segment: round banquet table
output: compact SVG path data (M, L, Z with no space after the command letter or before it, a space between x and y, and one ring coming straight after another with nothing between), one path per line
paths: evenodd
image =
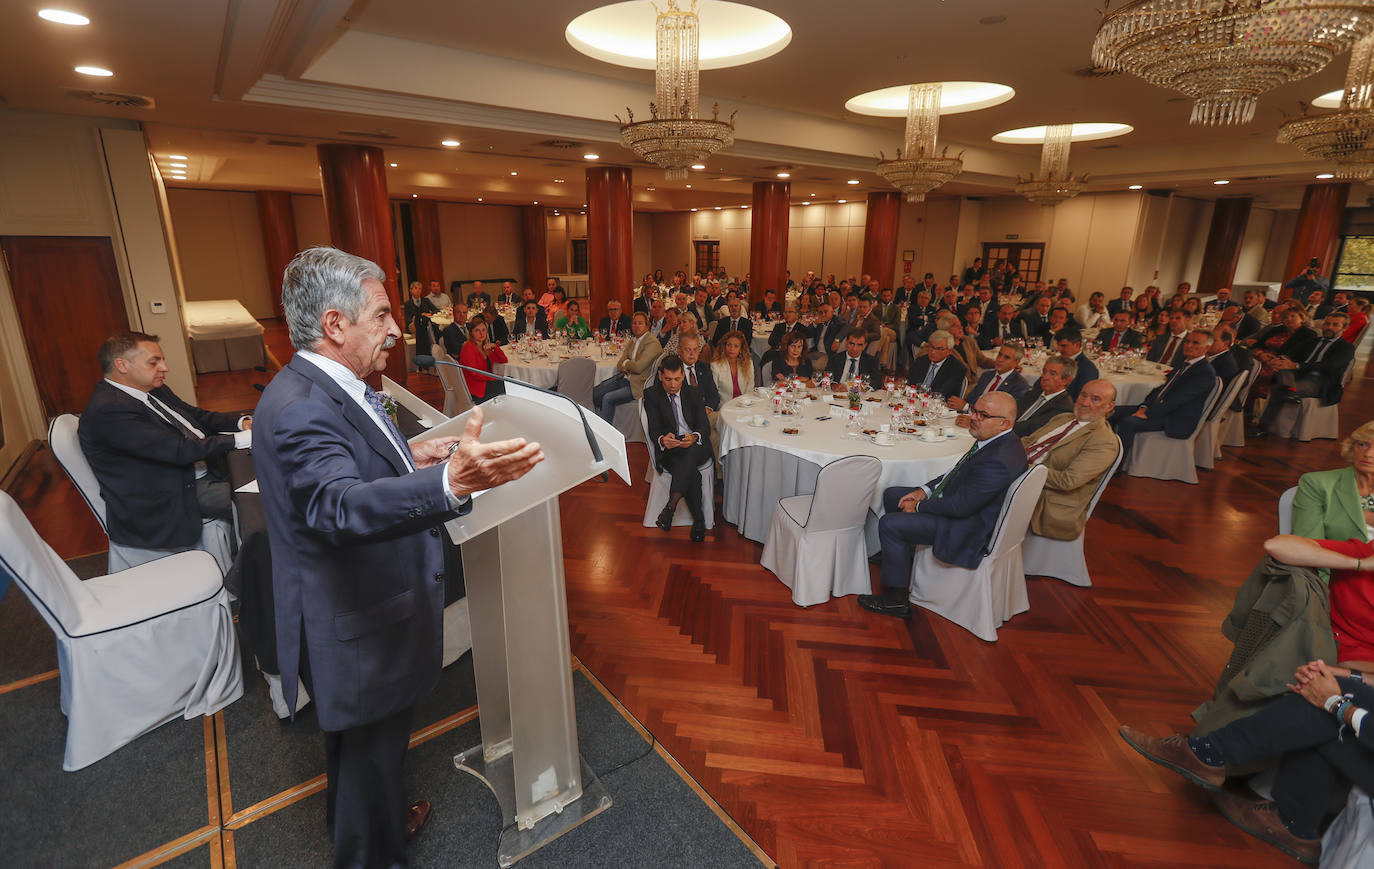
M762 320L755 323L753 327L751 346L755 358L759 358L770 349L768 343L777 321L767 320Z
M578 356L589 358L597 365L594 383L598 384L614 375L618 355L608 347L603 357L598 345L587 343L580 353L570 351L566 343L537 342L548 356L535 356L527 360L517 355L512 346L502 347L509 361L493 365L492 372L551 390L556 386L558 365L564 360Z
M719 447L724 477L723 514L745 538L764 543L778 499L813 492L820 468L837 459L853 455L875 456L883 463L878 484L869 503L870 513L866 529L870 554L878 551L876 525L882 511L882 493L887 487L900 485L914 488L950 470L974 440L966 429L959 428L955 437L931 443L912 438L900 440L892 446L879 446L866 437L859 439L845 437L844 410L829 405L824 397L803 406L797 417L772 417L770 400L745 395L725 403L718 418ZM890 421L890 410L885 403L865 402L865 429ZM748 421L757 413L763 413L767 424L757 428ZM800 427L800 435L790 436L782 433L782 427ZM756 399L751 408L741 402L752 397ZM816 418L830 416L826 422ZM953 425L952 416L945 424Z
M1117 388L1116 404L1120 406L1137 405L1143 403L1149 392L1163 384L1168 368L1151 362L1141 360L1134 371L1118 372L1103 370L1103 362L1101 357L1093 362L1098 365L1100 377L1110 382ZM1042 366L1022 362L1021 371L1026 380L1033 382L1040 376ZM995 350L983 351L985 357L990 359L995 358Z

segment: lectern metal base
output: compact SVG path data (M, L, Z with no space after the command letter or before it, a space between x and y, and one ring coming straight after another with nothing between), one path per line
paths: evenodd
M478 745L454 757L454 766L460 771L473 775L484 782L493 792L501 809L503 827L498 850L498 864L507 868L570 830L611 807L613 801L585 760L581 760L582 794L557 811L536 822L530 829L520 829L516 822L516 796L514 792L513 754L507 753L491 762L484 761L483 747Z

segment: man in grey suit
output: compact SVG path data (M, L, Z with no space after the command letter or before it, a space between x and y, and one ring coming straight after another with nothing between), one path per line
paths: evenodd
M1073 400L1068 396L1067 388L1077 374L1077 367L1073 360L1060 356L1051 358L1044 363L1041 376L1034 387L1017 400L1017 414L1014 429L1018 437L1025 437L1037 430L1055 416L1073 411Z
M445 572L441 523L472 508L470 494L521 477L544 457L538 445L517 439L481 445L482 410L475 409L461 438L437 438L408 446L364 378L384 369L387 355L400 335L378 265L331 248L314 248L296 255L283 276L283 305L296 354L264 390L254 425L255 463L272 554L278 656L287 707L294 709L298 675L315 701L319 726L324 731L327 784L326 824L333 840L335 867L404 866L406 840L422 826L431 808L422 800L407 807L403 770L413 706L434 687L440 673Z

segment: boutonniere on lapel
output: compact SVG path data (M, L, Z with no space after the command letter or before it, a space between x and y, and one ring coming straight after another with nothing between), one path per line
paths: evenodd
M384 410L390 418L393 424L399 425L397 413L397 406L393 397L388 393L383 391L378 393Z

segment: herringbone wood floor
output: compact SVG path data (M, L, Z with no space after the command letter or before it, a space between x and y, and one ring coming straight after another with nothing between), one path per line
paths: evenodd
M806 610L794 607L784 586L757 564L761 549L721 521L702 546L643 525L645 451L632 446L632 488L617 482L586 484L561 498L573 651L764 849L782 866L1289 866L1292 862L1223 821L1199 790L1135 756L1114 733L1123 721L1156 733L1190 729L1189 711L1208 696L1229 650L1218 629L1236 589L1260 555L1259 542L1276 531L1276 497L1303 472L1340 465L1336 442L1297 443L1271 439L1234 450L1195 486L1122 477L1108 489L1089 527L1090 590L1039 578L1029 581L1031 609L1002 628L997 644L984 643L943 619L918 611L908 623L866 613L850 597ZM14 492L36 523L66 556L104 547L99 530L46 453L41 453ZM221 410L252 405L251 375L217 375L200 379L201 404ZM1342 433L1374 416L1364 347L1357 377L1342 406ZM408 385L428 399L439 401L437 380L414 375ZM283 363L289 355L279 328L269 328L269 346Z

